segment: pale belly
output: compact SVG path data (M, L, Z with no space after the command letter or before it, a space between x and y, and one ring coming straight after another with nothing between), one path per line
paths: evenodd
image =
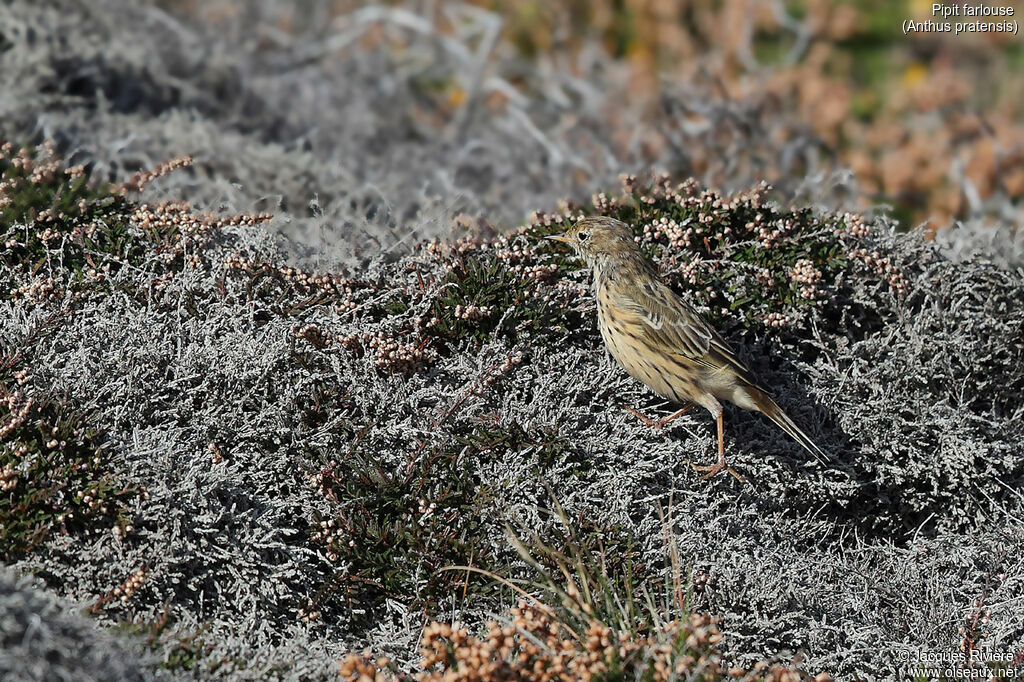
M632 377L641 382L663 398L680 403L694 403L707 409L716 417L721 414L720 400L730 401L745 409L761 411L751 392L761 392L746 380L742 380L727 362L718 367L713 363L699 363L687 358L682 353L672 354L652 350L644 340L643 332L645 322L634 315L618 310L612 306L613 296L612 288L598 279L596 288L599 328L603 339L612 356ZM616 314L609 314L609 310L616 310Z
M612 333L605 315L599 313L599 328L603 339L611 355L627 372L630 376L646 385L661 397L680 403L695 402L702 405L704 392L700 390L696 382L699 372L672 362L668 362L653 355L642 342L624 333Z

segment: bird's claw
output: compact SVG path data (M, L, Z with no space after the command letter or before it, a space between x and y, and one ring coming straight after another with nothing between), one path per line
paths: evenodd
M621 408L636 417L647 426L654 429L659 430L664 426L663 420L658 420L648 417L632 407L622 405Z
M708 466L696 465L691 462L690 465L695 471L702 472L707 472L701 478L702 482L708 480L722 471L725 470L740 482L745 482L745 479L732 468L728 466L723 462L719 462L713 465Z

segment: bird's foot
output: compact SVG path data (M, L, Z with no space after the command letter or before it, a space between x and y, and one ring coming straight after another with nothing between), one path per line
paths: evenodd
M650 418L633 408L628 406L620 406L625 410L637 418L650 428L659 429L664 426L663 421Z
M690 404L672 414L660 419L653 419L648 417L632 407L626 406L620 406L625 410L636 417L647 426L658 430L662 429L665 425L687 412L695 406Z
M740 482L745 482L745 479L732 468L726 465L724 461L720 461L715 464L708 466L703 466L690 463L692 468L696 471L701 472L707 472L701 478L702 482L708 480L717 474L724 470L733 476Z

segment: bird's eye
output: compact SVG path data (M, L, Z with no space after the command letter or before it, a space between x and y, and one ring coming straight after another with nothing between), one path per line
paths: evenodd
M581 241L587 241L589 237L589 233L587 232L580 232L578 235L578 239Z

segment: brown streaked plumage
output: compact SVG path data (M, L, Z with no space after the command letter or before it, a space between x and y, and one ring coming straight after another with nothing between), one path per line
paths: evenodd
M689 405L662 420L650 420L631 408L626 408L648 424L660 427L697 405L706 408L717 420L719 461L710 467L693 467L706 473L705 480L725 469L742 481L740 476L725 463L723 421L720 400L726 400L746 409L760 412L773 421L817 458L825 459L824 454L777 405L740 360L726 341L660 279L653 265L644 256L635 242L632 230L620 221L605 217L583 218L564 234L549 238L570 244L593 271L600 332L611 354L628 373L664 398Z

